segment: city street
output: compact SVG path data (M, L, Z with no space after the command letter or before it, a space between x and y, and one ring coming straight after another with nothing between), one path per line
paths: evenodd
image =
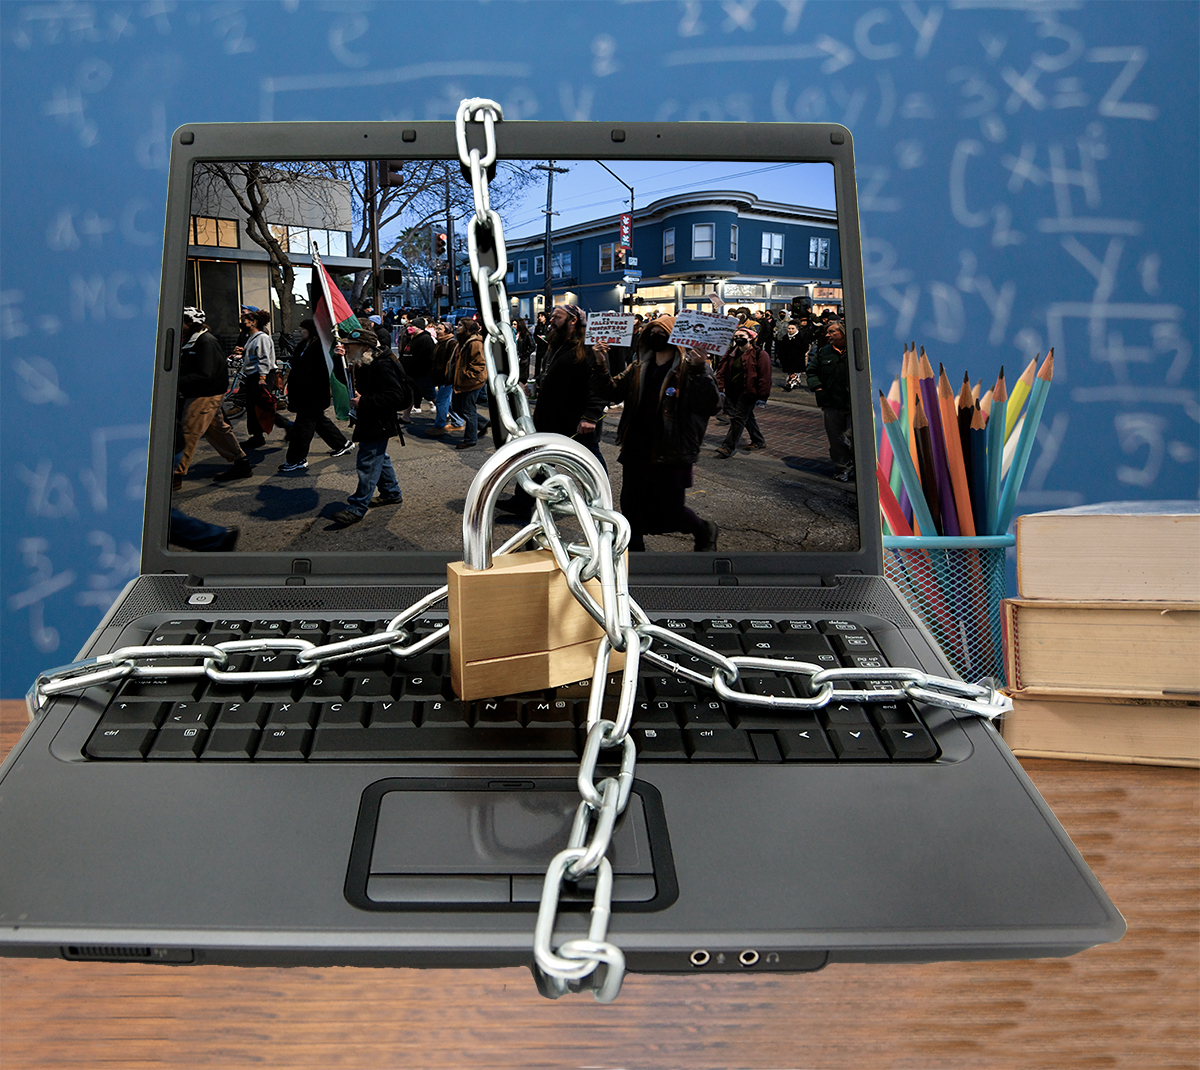
M278 425L261 449L247 452L255 471L250 478L215 484L211 477L228 466L202 439L182 489L173 495L173 505L188 514L223 526L237 526L241 532L236 550L251 552L402 552L424 550L457 551L461 549L461 517L467 486L493 449L489 430L473 450L456 450L460 431L438 438L428 435L433 413L427 410L405 427L406 446L393 437L388 447L404 496L402 504L371 508L362 522L346 527L331 520L357 486L353 453L335 459L320 438L313 440L306 472L287 475L277 472L287 448ZM783 375L776 369L772 397L757 413L768 448L748 453L745 432L737 452L725 461L714 455L727 427L711 419L687 502L699 515L720 525L719 550L766 551L840 550L857 548L857 513L853 486L834 481L821 414L808 390L782 391ZM612 480L614 501L619 503L621 476L615 439L619 410L606 416L602 449ZM690 551L691 537L680 535L652 535L646 538L648 550ZM497 542L516 527L510 515L498 515ZM233 422L239 441L247 438L243 418Z

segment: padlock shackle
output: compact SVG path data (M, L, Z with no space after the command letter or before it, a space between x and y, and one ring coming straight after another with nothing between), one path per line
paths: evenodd
M477 472L467 492L463 517L463 561L472 570L489 569L492 562L494 514L496 502L504 485L516 474L530 465L543 464L558 466L583 483L593 500L598 499L603 509L611 510L613 506L611 486L606 472L595 455L574 440L560 434L539 432L516 437L498 449Z

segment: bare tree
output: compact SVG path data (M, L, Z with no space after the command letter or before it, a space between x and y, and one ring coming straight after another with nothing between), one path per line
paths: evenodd
M269 278L280 308L283 331L291 331L295 315L294 289L296 272L287 247L286 224L300 224L334 230L349 230L351 199L336 165L323 161L278 161L198 162L193 177L193 214L218 214L230 196L242 215L247 236L269 254Z
M193 214L223 217L237 213L242 219L246 235L269 254L269 279L281 311L282 329L290 332L297 318L294 295L296 267L289 254L286 227L295 226L350 232L349 256L362 259L370 256L370 231L367 210L367 167L363 160L347 161L267 161L198 162L193 177ZM376 190L381 262L392 256L400 260L411 277L431 281L418 285L431 305L433 280L437 273L428 246L428 227L446 222L448 198L451 218L460 218L474 210L471 186L463 178L457 161L408 160L403 163L404 183ZM537 174L519 163L501 162L490 188L491 204L499 210L535 179ZM354 271L350 304L360 303L370 278L369 269ZM424 247L415 238L424 229Z
M425 278L436 274L428 246L428 231L431 226L446 224L448 198L451 217L458 219L475 210L470 182L464 180L457 161L427 160L407 160L403 163L404 185L377 189L381 261L389 257L399 258L413 277ZM366 207L368 194L366 168L360 161L346 164L342 177L354 183L354 223L352 256L370 256L370 229ZM536 181L539 175L520 163L500 162L489 190L490 203L498 212L528 185ZM363 270L356 273L351 303L359 302L370 280L370 271ZM425 233L423 248L416 238L423 229ZM421 292L432 289L432 280L428 286L418 285ZM427 296L427 303L433 302L431 291Z

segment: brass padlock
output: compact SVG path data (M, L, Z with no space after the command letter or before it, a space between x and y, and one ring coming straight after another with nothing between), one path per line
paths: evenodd
M452 689L460 699L469 700L540 690L591 678L603 627L580 605L550 549L492 555L492 523L496 500L508 479L532 463L553 464L593 491L605 509L613 508L607 475L593 454L563 435L540 433L518 437L499 449L480 469L468 490L463 519L464 560L447 566ZM604 604L600 582L596 578L584 584L598 603ZM623 666L623 655L613 652L610 670Z

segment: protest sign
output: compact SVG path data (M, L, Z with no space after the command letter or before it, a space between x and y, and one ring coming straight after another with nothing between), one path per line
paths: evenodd
M669 340L670 344L686 348L695 348L701 352L722 355L727 351L734 332L739 324L737 318L688 309L684 309L677 316Z
M602 342L612 345L631 346L635 319L633 314L610 312L588 312L585 339L585 345L593 345Z

